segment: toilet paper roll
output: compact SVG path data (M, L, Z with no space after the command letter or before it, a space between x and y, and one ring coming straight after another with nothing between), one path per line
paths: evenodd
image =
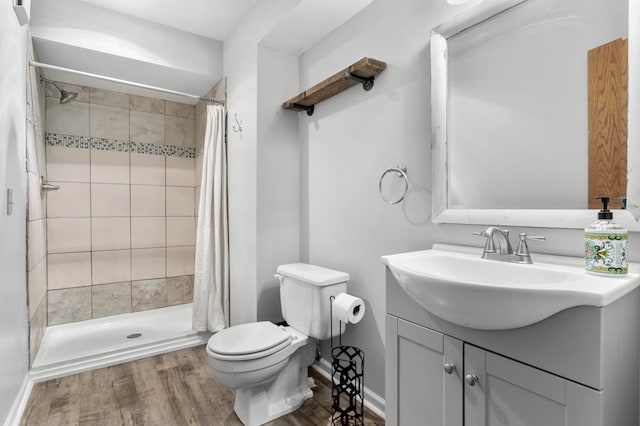
M358 323L362 318L365 312L365 305L362 299L345 293L340 293L335 298L332 305L333 315L334 318L347 323Z

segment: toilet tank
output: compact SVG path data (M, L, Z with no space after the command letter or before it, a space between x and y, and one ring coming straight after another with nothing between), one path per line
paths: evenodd
M280 294L282 314L287 323L292 327L308 336L322 340L329 339L332 335L331 331L330 298L346 291L349 278L347 273L302 263L281 265L277 269L280 281ZM340 327L340 321L333 319L333 336L338 336L344 332L345 324Z

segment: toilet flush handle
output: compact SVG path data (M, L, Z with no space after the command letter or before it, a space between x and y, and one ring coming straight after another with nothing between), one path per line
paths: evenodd
M274 277L279 281L282 286L283 283L283 276L279 274L274 274Z

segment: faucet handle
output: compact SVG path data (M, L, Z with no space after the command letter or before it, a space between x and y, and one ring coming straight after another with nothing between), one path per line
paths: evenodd
M530 236L525 233L520 233L519 236L520 240L516 251L516 255L521 256L530 256L530 254L526 240L530 240L543 241L547 238L543 236Z

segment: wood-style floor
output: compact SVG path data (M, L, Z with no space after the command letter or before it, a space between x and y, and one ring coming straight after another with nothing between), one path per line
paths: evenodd
M94 425L105 426L138 425L178 426L187 425L243 425L233 411L234 392L217 384L211 374L204 345L88 372L36 384L33 388L21 424L28 426L46 426ZM297 411L268 423L272 426L297 425L329 425L331 416L331 384L311 368L309 373L315 380L314 396ZM384 425L384 421L365 408L365 425L370 426Z

